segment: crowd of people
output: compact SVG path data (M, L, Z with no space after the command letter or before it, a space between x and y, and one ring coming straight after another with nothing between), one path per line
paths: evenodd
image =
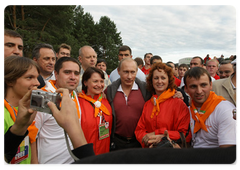
M171 148L191 149L204 148L232 148L236 146L236 55L227 60L207 57L203 59L198 56L193 57L189 64L175 64L171 61L165 62L160 56L149 53L144 54L144 61L140 58L132 59L132 52L130 47L126 45L120 47L118 53L119 65L109 76L106 72L107 64L104 59L98 59L95 50L90 46L86 45L79 48L79 55L78 59L71 57L71 47L63 42L55 52L52 45L44 43L36 45L32 52L32 60L23 56L24 41L22 37L14 30L5 30L4 35L4 156L6 163L35 164L65 164L72 163L78 159L97 158L96 154L105 156L110 164L114 154L119 154L123 151L133 151L142 148L149 148L153 151L162 145L163 139L167 139ZM46 104L51 110L51 114L37 111L30 107L31 92L37 89L50 93L60 93L62 97L60 109L51 101Z

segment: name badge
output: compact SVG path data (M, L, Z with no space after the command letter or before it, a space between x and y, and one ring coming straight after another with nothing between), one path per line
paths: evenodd
M105 138L109 137L109 122L105 122L100 124L99 125L99 140L105 139Z
M29 152L29 136L26 136L19 146L16 154L14 158L12 159L11 164L17 164L28 158Z

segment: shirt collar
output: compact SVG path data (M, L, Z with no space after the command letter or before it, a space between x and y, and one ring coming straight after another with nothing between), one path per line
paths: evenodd
M43 80L46 81L44 82L51 80L55 80L55 78L54 71L53 71L50 76Z
M138 90L138 86L135 82L134 80L134 82L131 90ZM123 92L121 84L120 85L117 90L118 91L119 91Z
M81 66L80 75L83 75L84 71L82 67Z

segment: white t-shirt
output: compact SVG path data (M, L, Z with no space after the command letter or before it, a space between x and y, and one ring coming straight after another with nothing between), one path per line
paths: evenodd
M63 128L60 127L57 123L54 117L50 114L45 113L41 112L38 112L35 118L36 122L35 125L38 129L37 143L38 157L38 162L41 164L68 164L74 162L73 158L70 155L67 148L64 132ZM68 139L69 141L70 147L72 151L73 148L70 139Z
M196 148L211 148L218 147L222 145L236 145L236 122L233 118L232 110L236 108L235 107L234 105L228 101L221 101L216 107L215 109L206 120L205 122L208 132L207 132L202 129L200 129L197 133L193 134L194 126L194 122L196 122L192 119L192 115L190 114L190 124L192 135L192 139L193 147ZM191 111L189 107L190 113L192 112Z
M41 164L68 164L74 162L74 160L69 153L68 149L67 148L66 141L64 133L64 129L58 125L54 117L50 114L41 112L37 112L37 114L35 118L35 125L38 129L37 139L38 161ZM54 93L55 89L48 84L47 90L52 90ZM73 150L73 147L68 135L67 136L71 150ZM74 92L78 103L79 103L76 92ZM81 116L81 109L79 105L79 111ZM81 123L81 117L78 122Z

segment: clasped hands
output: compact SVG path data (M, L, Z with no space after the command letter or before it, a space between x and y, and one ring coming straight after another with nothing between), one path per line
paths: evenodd
M163 137L167 137L168 140L173 144L173 148L179 148L181 147L177 144L173 142L172 141L169 137L168 131L166 130L165 129L164 134L155 135L155 132L152 132L145 135L142 139L142 143L143 143L150 148L153 148L153 146L161 142L161 140Z

